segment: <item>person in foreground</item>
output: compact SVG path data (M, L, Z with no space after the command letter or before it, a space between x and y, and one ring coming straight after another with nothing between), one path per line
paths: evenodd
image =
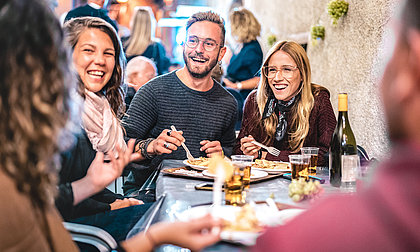
M323 157L330 147L331 138L335 128L336 122L328 90L321 86L311 83L311 70L308 58L303 48L294 41L284 41L278 43L271 48L263 64L261 80L257 90L249 94L245 105L242 126L234 148L234 153L239 154L251 155L257 158L265 157L266 160L288 161L288 154L300 152L300 148L305 146L314 147L319 147L318 166L326 165ZM252 143L253 139L268 146L273 146L281 151L280 155L276 157L268 153L263 155L261 148Z
M212 70L223 57L226 50L224 46L225 30L222 18L217 13L209 12L197 12L187 21L186 30L186 40L183 44L183 51L185 66L179 70L154 78L139 89L134 97L126 114L123 118L123 123L128 137L137 139L135 150L147 159L140 163L132 164L132 168L137 169L130 173L124 187L126 195L135 191L142 185L163 159L186 159L185 151L178 148L184 140L194 158L223 154L230 156L235 139L234 125L236 121L237 105L235 99L218 83L211 78ZM175 126L178 131L170 131L171 125Z
M68 54L64 44L63 34L58 20L43 0L7 0L0 3L0 33L3 42L0 52L0 117L9 119L0 121L0 138L2 145L0 149L0 200L4 203L0 204L0 251L76 251L77 248L62 224L62 220L54 206L54 196L57 189L56 179L58 166L56 155L60 147L58 142L65 140L65 131L61 129L66 125L70 112L71 102L68 94L73 87L70 75ZM136 251L150 251L153 246L170 243L198 250L219 240L218 234L200 232L219 225L218 221L213 220L208 216L193 222L161 223L151 227L148 234L140 233L131 239L121 243L119 250ZM127 151L117 148L118 156L110 155L110 161L106 167L100 166L108 175L94 178L101 180L100 184L107 184L120 174L123 168L133 157L133 142L129 142ZM95 162L104 162L102 153L99 153ZM78 200L89 195L90 191L87 195L78 194ZM31 29L19 29L22 27L31 27ZM26 15L16 15L16 13L26 13ZM116 154L112 150L110 154Z
M392 57L388 63L383 76L381 86L381 95L383 100L389 135L392 142L392 150L388 160L378 167L378 174L370 187L352 196L345 196L328 199L299 216L284 226L268 229L258 240L252 251L271 251L275 250L290 251L420 251L420 184L418 180L420 174L420 108L420 2L416 0L406 0L400 20L395 20L397 40Z

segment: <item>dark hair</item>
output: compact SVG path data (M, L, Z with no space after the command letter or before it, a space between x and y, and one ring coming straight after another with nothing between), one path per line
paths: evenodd
M0 142L2 146L0 150L0 169L7 175L13 179L18 190L24 194L28 194L33 203L41 208L52 203L53 195L56 190L56 170L58 163L54 162L52 158L58 149L57 142L58 135L66 123L69 112L69 92L71 80L69 68L68 53L64 44L63 34L58 20L45 2L41 0L24 1L20 0L6 0L0 7L0 119Z
M186 26L186 30L187 32L191 25L197 22L206 21L208 21L216 24L220 27L221 31L221 42L220 46L223 47L225 42L225 34L226 32L223 18L218 14L211 11L207 11L205 12L198 12L192 15L188 20Z
M405 3L402 14L402 20L404 24L410 27L412 27L418 30L420 30L420 1L416 0L406 0Z
M124 111L123 94L122 86L124 82L125 54L123 53L121 41L112 25L100 18L94 17L80 17L71 19L64 24L64 30L68 41L73 50L84 30L89 29L99 29L109 36L113 44L115 51L115 66L111 77L109 81L103 89L106 90L106 97L109 102L112 109L117 117L121 117ZM79 80L79 88L84 89L84 85Z

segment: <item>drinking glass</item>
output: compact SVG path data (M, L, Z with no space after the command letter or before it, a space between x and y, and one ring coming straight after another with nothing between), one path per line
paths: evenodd
M360 159L358 155L342 155L341 158L341 167L342 173L341 180L341 184L340 188L344 190L342 191L349 192L355 192L356 190L356 183L357 175L360 169Z
M226 179L224 187L225 197L225 204L228 205L240 206L245 204L244 183L243 184L244 171L238 166L234 165L233 174L230 178Z
M310 155L309 173L309 175L316 175L316 171L318 158L318 154L319 148L317 147L302 147L301 150L301 154L306 155Z
M305 178L305 180L309 180L308 174L309 175L308 169L309 171L309 164L311 156L312 155L289 155L289 160L291 165L292 175L292 180L297 179L301 177Z
M232 155L231 158L233 165L238 167L243 170L244 175L243 178L243 182L247 190L249 188L251 173L251 168L254 156L240 155Z

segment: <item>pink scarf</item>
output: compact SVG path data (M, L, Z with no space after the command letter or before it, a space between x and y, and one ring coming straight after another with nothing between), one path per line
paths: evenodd
M124 150L127 148L126 144L124 140L123 131L119 122L112 110L108 101L105 96L101 95L100 96L95 93L85 89L84 111L82 116L83 126L92 145L94 150L106 153L112 150L116 154L115 146L119 146ZM109 159L106 154L105 159Z

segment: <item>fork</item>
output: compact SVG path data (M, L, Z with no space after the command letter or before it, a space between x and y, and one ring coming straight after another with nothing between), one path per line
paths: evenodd
M258 146L267 150L268 152L269 153L273 155L274 156L278 156L280 154L280 150L277 149L273 147L269 147L260 143L256 141L254 141L250 142Z
M181 144L185 151L187 156L188 160L193 160L196 158L194 158L185 144L185 143L182 142ZM176 131L177 131L174 125L172 125L171 128L171 130Z

